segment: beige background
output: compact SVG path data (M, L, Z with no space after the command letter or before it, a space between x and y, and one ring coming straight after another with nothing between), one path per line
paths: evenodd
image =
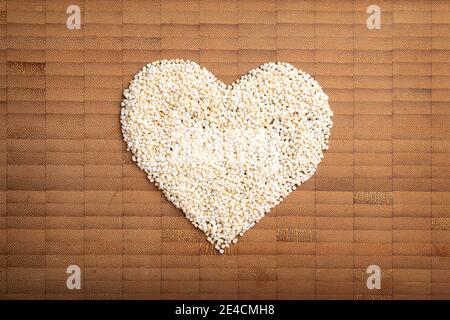
M0 0L0 92L1 124L0 298L126 299L133 298L250 298L449 299L450 295L450 9L449 1L347 1L343 0L317 1L222 1L148 1L118 0L112 1ZM336 119L330 148L316 175L269 214L224 256L219 256L205 243L204 238L148 181L132 162L122 142L118 118L122 90L144 63L163 58L188 58L203 64L227 83L264 62L278 60L289 62L315 76L329 95ZM382 290L370 291L365 287L367 265L377 264L383 269ZM82 290L67 291L65 270L70 263L82 267ZM66 30L66 7L77 3L82 9L82 30ZM366 29L367 5L378 4L382 10L382 30Z

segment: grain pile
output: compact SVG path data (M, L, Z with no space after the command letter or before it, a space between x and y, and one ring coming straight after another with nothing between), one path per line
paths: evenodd
M285 197L313 175L328 146L333 114L328 104L328 98L319 85L311 76L286 63L266 63L228 86L218 80L206 69L193 62L176 59L157 61L147 65L136 75L124 93L121 114L121 120L123 137L137 164L174 205L182 210L190 221L207 235L207 239L222 253L226 247L233 243Z

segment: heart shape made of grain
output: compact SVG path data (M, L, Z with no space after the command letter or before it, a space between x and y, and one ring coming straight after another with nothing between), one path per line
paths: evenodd
M193 62L176 59L157 61L147 65L136 75L124 93L121 114L121 121L123 137L139 168L146 172L150 181L155 183L175 206L181 209L189 220L206 234L208 239L221 253L233 243L284 198L312 176L323 157L323 150L328 148L333 115L328 103L328 97L312 77L287 63L267 63L245 75L234 83L228 86L218 80L206 69Z

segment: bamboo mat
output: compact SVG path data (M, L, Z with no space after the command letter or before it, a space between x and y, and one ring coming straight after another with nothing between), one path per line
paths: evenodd
M1 132L0 299L141 299L220 299L225 298L314 299L450 299L450 6L447 0L425 1L385 0L369 1L203 0L173 1L103 0L0 0L0 82ZM316 175L278 206L223 256L217 255L193 226L154 188L132 162L122 143L118 118L122 90L145 63L164 58L186 58L200 62L227 84L263 62L279 60L288 62L315 76L327 93L335 116L330 148ZM73 3L82 8L82 30L66 29L66 8ZM66 289L66 267L75 264L82 269L82 290ZM381 30L366 29L367 8L371 3L381 6ZM368 290L366 268L375 264L382 269L381 290Z

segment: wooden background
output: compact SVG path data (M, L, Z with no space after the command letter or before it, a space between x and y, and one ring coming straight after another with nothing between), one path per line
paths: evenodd
M1 132L0 299L30 298L97 299L163 298L396 299L450 299L450 6L447 0L425 1L387 0L255 1L192 0L187 1L87 0L0 0L0 108ZM132 162L122 143L118 117L122 90L143 64L162 58L189 58L202 64L227 83L264 62L278 60L289 62L315 76L330 97L335 116L330 149L315 176L285 200L223 256L219 256L205 243L204 238L148 181ZM382 290L367 290L365 269L373 263L382 267ZM74 3L82 7L82 30L66 29L66 7ZM66 289L67 265L78 264L82 270L82 290ZM367 30L367 6L371 4L382 7L382 30Z

